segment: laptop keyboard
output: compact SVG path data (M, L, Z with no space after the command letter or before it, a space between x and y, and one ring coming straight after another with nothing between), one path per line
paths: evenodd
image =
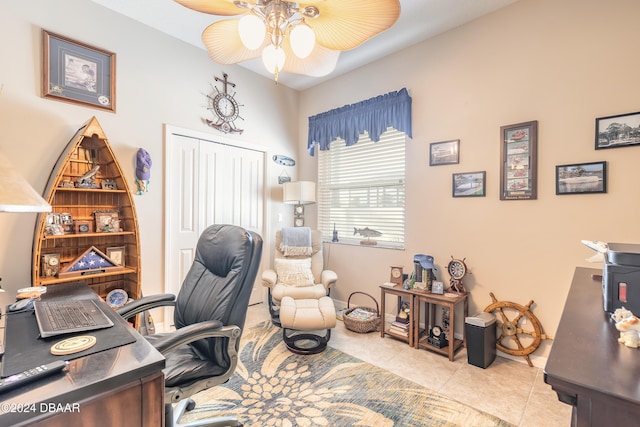
M92 314L91 311L86 308L82 301L72 300L62 304L59 302L54 305L46 303L43 304L44 311L48 318L52 329L57 331L67 329L91 326L95 326L97 323Z

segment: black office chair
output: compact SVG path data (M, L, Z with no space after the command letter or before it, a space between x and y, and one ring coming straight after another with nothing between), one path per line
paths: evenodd
M203 232L197 244L195 258L177 297L170 294L143 297L119 309L117 313L127 318L155 307L174 305L175 332L145 336L166 358L165 377L165 425L183 426L177 422L185 411L192 410L196 404L188 396L225 382L231 377L237 365L239 344L246 316L250 296L260 265L262 249L262 238L258 234L233 225L212 225ZM184 426L237 426L241 425L235 417L219 417L215 419L197 421ZM180 401L174 411L172 404Z

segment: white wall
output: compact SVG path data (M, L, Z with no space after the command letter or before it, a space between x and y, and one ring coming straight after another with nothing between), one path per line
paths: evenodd
M152 162L150 190L146 195L134 197L141 231L143 293L148 294L164 291L163 276L163 162L163 124L169 124L267 148L272 153L294 156L298 137L297 122L280 119L297 115L298 93L237 66L221 66L209 60L205 51L179 41L88 1L78 0L30 0L0 0L0 29L0 84L4 85L0 99L0 150L39 192L43 191L52 168L68 141L82 124L95 115L102 126L123 168L131 188L135 190L135 153L141 146L151 153ZM41 98L41 28L116 53L117 66L116 113ZM31 248L36 214L0 214L0 273L3 288L12 291L30 285ZM235 124L245 132L239 136L225 136L203 123L202 117L212 119L204 94L210 93L215 76L221 77L224 71L235 84L242 119ZM266 224L270 236L279 224L272 224L280 211L289 212L281 203L281 190L276 180L282 169L269 160L267 165L271 199L267 200L269 215Z
M407 86L413 100L413 140L407 144L407 238L405 251L328 244L329 266L339 273L339 282L331 297L345 302L353 290L365 291L380 299L379 285L389 278L389 265L401 264L410 270L414 253L426 253L435 256L439 279L450 280L445 268L452 256L464 258L472 274L464 281L470 294L470 313L478 312L491 303L489 291L499 299L525 304L534 299L532 309L548 334L555 334L575 266L600 267L583 261L594 253L579 243L582 238L612 242L640 242L640 228L638 224L640 147L594 150L594 118L640 111L639 57L638 52L640 3L635 0L521 0L513 5L355 71L301 93L299 129L306 136L308 116ZM538 200L529 201L499 201L500 126L538 119ZM607 160L608 168L608 194L555 196L555 165ZM451 198L452 172L487 171L487 196L483 198ZM451 139L461 139L461 156L459 165L429 167L429 143ZM306 138L300 138L301 177L314 180L317 160L306 155ZM547 340L534 355L545 356L550 348Z

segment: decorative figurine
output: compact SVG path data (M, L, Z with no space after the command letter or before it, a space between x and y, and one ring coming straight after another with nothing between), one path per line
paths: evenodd
M407 276L403 283L403 289L408 290L408 289L412 289L415 283L415 277L414 272L411 272L408 276L405 274L403 274L403 279L405 275L406 276Z
M616 323L616 329L620 331L620 337L618 338L618 342L630 348L638 348L638 344L640 343L640 320L629 310L623 307L615 310L611 317Z
M627 317L616 323L616 327L620 332L620 337L618 338L618 342L623 344L628 347L634 348L638 348L640 337L640 320L634 315Z
M382 235L382 233L376 230L371 229L367 227L358 229L359 228L354 227L354 235L358 234L366 238L366 240L359 241L361 245L377 245L377 241L369 239L372 237L378 237Z
M77 188L99 188L95 181L95 177L100 167L99 165L95 165L93 168L81 176L77 180Z
M138 189L137 194L141 195L148 191L148 186L150 179L150 169L152 165L152 161L149 153L144 149L140 148L137 153L136 158L136 182Z
M624 319L633 315L633 313L629 310L624 307L616 309L611 315L611 318L617 323Z
M293 158L283 155L273 155L272 160L277 164L284 166L295 166L296 162Z
M335 222L334 224L333 235L332 242L339 242L338 236L338 232L335 227Z

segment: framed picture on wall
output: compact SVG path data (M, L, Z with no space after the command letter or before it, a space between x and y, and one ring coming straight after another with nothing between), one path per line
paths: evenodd
M501 151L500 200L531 200L537 198L537 120L500 127Z
M43 47L43 71L42 96L62 101L85 105L115 112L115 70L116 54L111 52L94 47L42 29Z
M604 117L596 119L595 142L595 149L602 149L622 147L640 144L640 112Z
M430 146L430 166L444 165L449 164L459 164L459 153L460 139L454 140L431 143Z
M606 183L607 175L606 160L601 162L584 163L576 164L560 165L556 166L556 195L595 193L607 193L607 187Z
M452 197L484 197L486 194L486 172L484 171L479 172L457 173L453 174L453 184Z

